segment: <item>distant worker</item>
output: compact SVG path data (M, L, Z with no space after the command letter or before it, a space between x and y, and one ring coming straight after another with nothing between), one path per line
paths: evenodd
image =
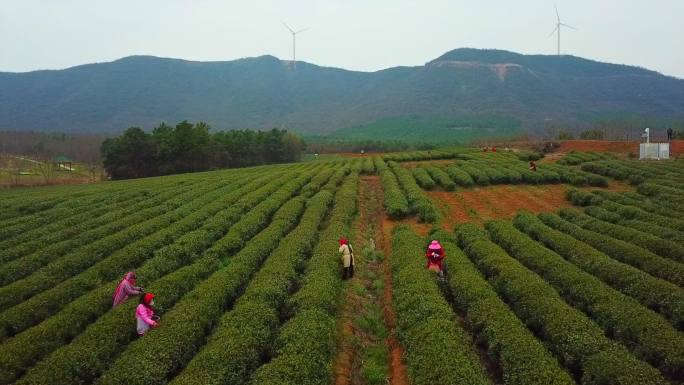
M529 170L534 171L535 171L536 173L537 169L536 165L534 161L530 161L529 166Z
M158 326L159 317L154 315L154 294L150 293L146 293L145 295L141 297L140 303L136 309L135 313L137 324L137 335L142 336L150 329Z
M443 267L443 259L445 258L445 254L443 249L440 243L436 240L432 240L427 248L426 255L427 263L426 268L430 270L435 271L442 275Z
M113 307L115 307L127 300L131 296L140 295L143 291L143 287L135 286L136 282L136 274L133 272L127 272L121 282L117 286L113 295Z
M673 138L673 129L670 127L669 127L666 132L667 132L667 137L668 141L671 141Z
M354 272L354 258L353 249L350 243L346 238L343 237L339 239L340 246L338 251L342 254L342 264L343 268L342 279L345 280L349 278L353 278Z
M492 152L496 152L497 151L495 146L492 147Z

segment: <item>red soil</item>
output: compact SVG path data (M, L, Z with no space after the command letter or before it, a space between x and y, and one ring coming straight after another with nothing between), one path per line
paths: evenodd
M566 185L549 185L539 186L517 185L496 186L477 188L455 192L432 191L426 193L437 205L441 204L448 209L444 213L443 228L450 230L457 224L467 222L480 224L486 221L494 219L511 218L520 210L524 210L535 213L554 211L560 208L572 206L565 198Z
M632 191L634 190L634 186L628 184L628 183L621 181L614 180L610 180L607 187L603 189L606 189L612 191L618 191L616 192L627 191ZM591 188L583 188L583 190L593 190L597 188L589 187Z
M426 236L429 232L432 226L429 224L419 222L416 217L411 217L399 220L393 220L388 217L385 214L382 219L382 225L386 232L387 236L391 239L391 234L394 227L401 224L409 225L418 235L422 236Z
M341 321L341 325L339 333L340 337L340 342L338 348L338 352L334 364L335 385L349 385L352 369L352 365L355 355L355 351L352 345L348 342L353 335L353 327L351 318L345 315ZM342 313L349 313L346 308Z
M561 145L557 152L581 151L608 152L623 154L633 153L638 154L639 150L639 141L614 141L592 140L571 140L569 141L563 141L559 142Z
M408 385L409 383L405 365L403 362L403 349L394 333L396 326L396 316L392 304L392 282L391 275L387 261L387 257L383 263L383 269L385 273L385 286L383 298L385 318L390 334L387 342L390 350L390 372L389 385ZM389 252L385 255L389 256Z
M625 154L631 153L638 154L639 150L639 141L611 141L589 140L575 140L571 141L561 141L560 144L559 152L580 151L610 152L614 153ZM684 153L684 140L673 140L670 144L670 151L671 155L679 155Z
M684 140L673 140L670 145L671 145L670 151L671 155L679 156L684 153Z

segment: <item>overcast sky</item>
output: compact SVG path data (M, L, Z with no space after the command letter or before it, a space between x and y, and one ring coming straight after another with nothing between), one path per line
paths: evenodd
M561 52L602 61L641 66L684 79L684 0L429 0L417 1L389 0L243 0L0 0L0 71L20 72L41 69L58 69L86 63L109 61L130 55L141 54L196 60L226 60L269 54L286 59L291 59L291 36L281 22L287 22L295 29L310 28L297 37L297 58L316 64L358 70L371 71L399 65L421 65L449 50L461 47L495 48L533 54L553 54L556 49L556 38L549 36L555 26L554 4L558 5L562 21L575 27L577 31L563 30Z

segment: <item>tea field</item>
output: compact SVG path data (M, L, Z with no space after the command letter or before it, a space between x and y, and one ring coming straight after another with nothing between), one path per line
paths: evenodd
M175 384L426 384L506 384L510 385L591 384L681 384L684 380L684 161L645 162L625 160L607 153L573 152L551 162L527 152L484 152L470 148L397 153L357 158L329 158L307 162L73 186L0 190L0 384ZM125 272L135 270L140 285L153 294L160 325L139 338L135 332L136 297L112 309L112 293ZM432 238L441 240L447 256L444 277L425 269L425 247ZM338 237L349 237L355 249L356 275L349 281L342 281Z

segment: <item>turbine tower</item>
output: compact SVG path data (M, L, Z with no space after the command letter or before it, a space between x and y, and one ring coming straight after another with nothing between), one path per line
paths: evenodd
M551 36L555 33L557 33L557 55L560 56L561 54L560 46L561 44L561 29L562 27L566 27L574 30L578 30L577 29L571 26L561 22L561 21L558 10L556 5L556 10L557 20L556 27L553 31L549 36Z
M291 32L292 36L292 51L293 49L292 63L293 69L296 69L296 35L307 30L309 28L306 28L296 31L291 28L285 23L283 21L283 25Z

